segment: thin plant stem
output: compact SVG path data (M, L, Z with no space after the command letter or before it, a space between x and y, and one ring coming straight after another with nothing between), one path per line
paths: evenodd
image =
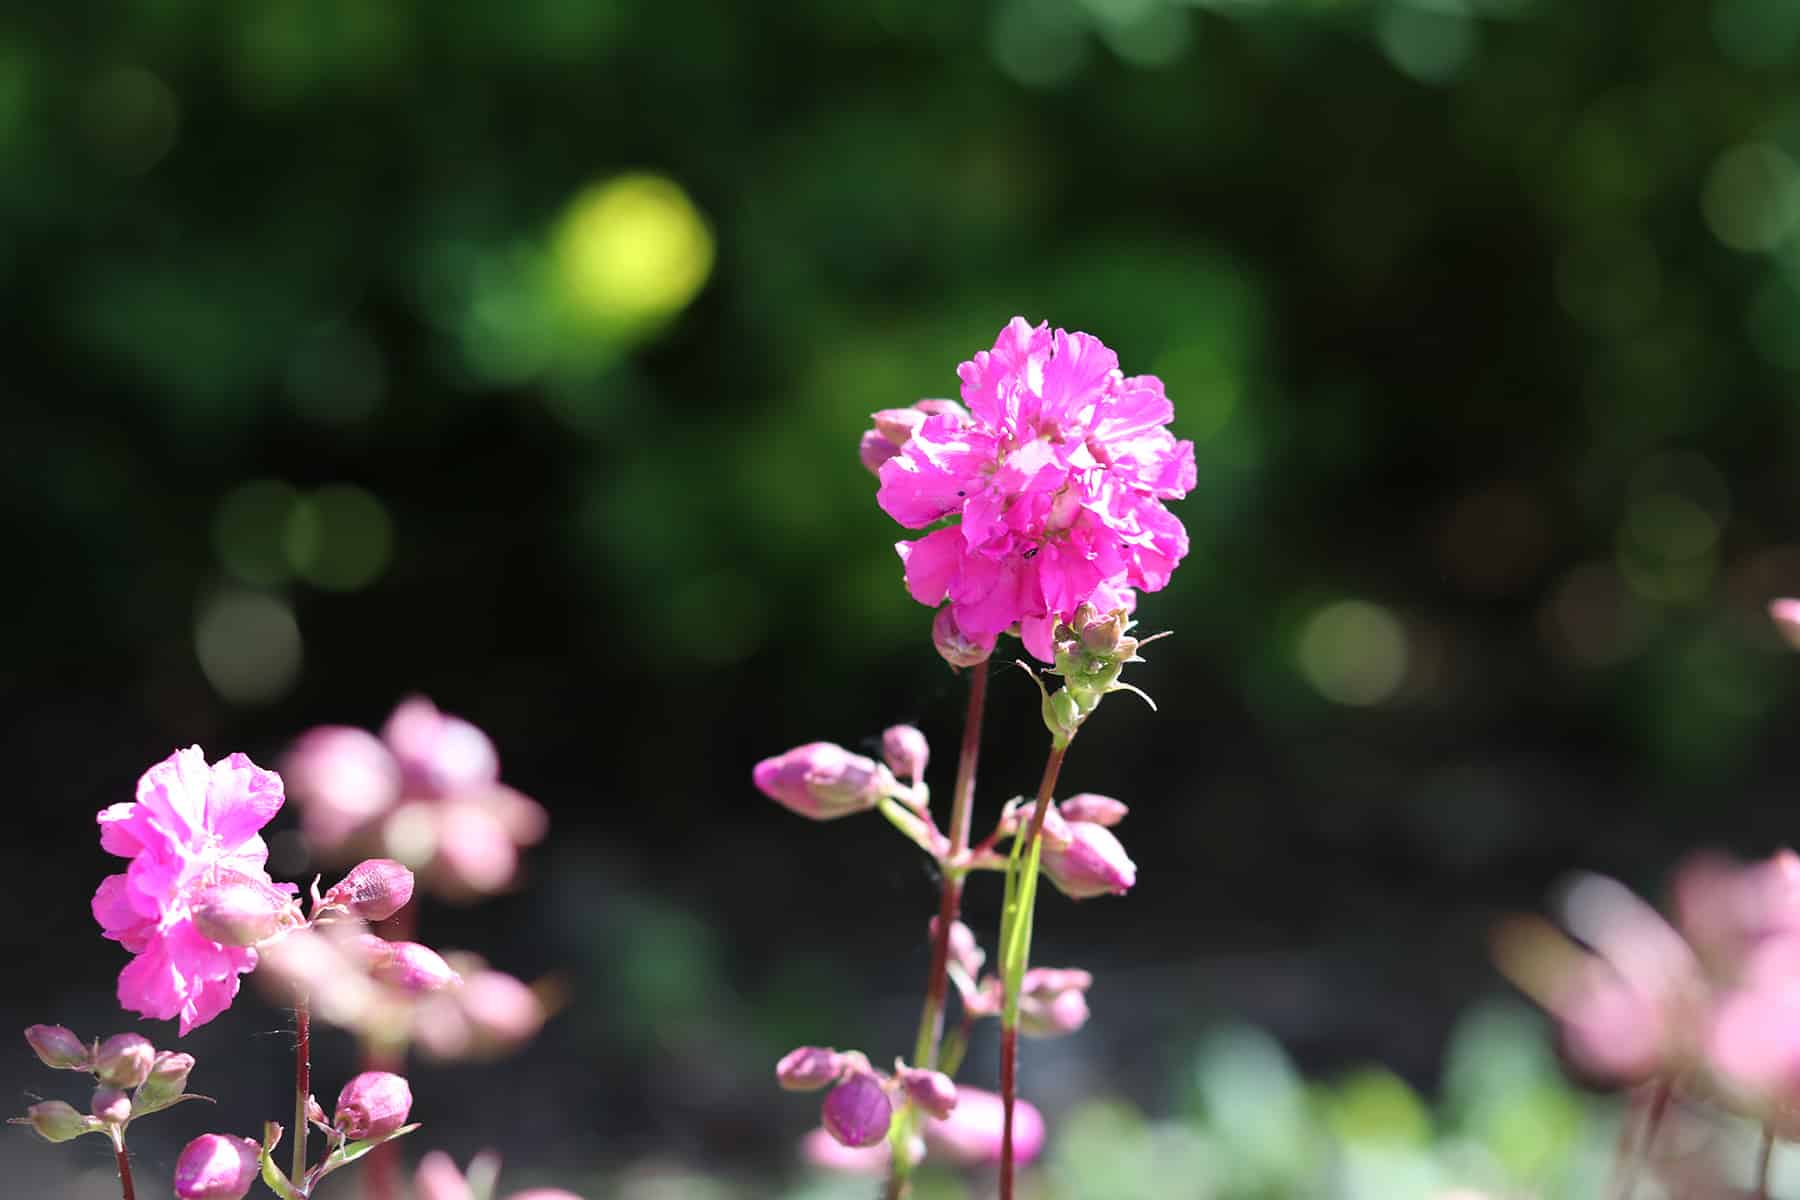
M133 1179L128 1155L122 1134L115 1128L112 1139L121 1189L121 1200L136 1200Z
M1014 1121L1016 1093L1017 1039L1019 992L1030 951L1036 890L1042 847L1041 832L1069 742L1058 738L1047 758L1031 821L1023 839L1015 839L1002 922L1001 957L1005 998L1002 1014L1001 1053L1001 1090L1004 1117L1000 1168L1000 1200L1012 1200L1015 1165Z
M1774 1145L1774 1135L1772 1129L1765 1123L1762 1133L1755 1178L1755 1200L1768 1200L1769 1179Z
M307 1166L308 1118L308 1103L311 1093L310 1032L310 1014L308 997L303 994L297 999L295 1008L297 1039L295 1078L295 1093L294 1142L290 1180L297 1186L303 1186Z
M959 919L965 872L946 868L942 872L939 912L912 1065L929 1069L938 1068L948 984L948 963L951 926ZM984 660L971 668L969 697L961 740L949 822L950 856L952 862L969 848L975 785L988 679L988 662ZM902 1200L909 1194L911 1166L905 1144L911 1138L913 1115L909 1109L898 1122L897 1136L891 1141L890 1173L884 1192L885 1200Z
M1643 1114L1641 1122L1635 1117L1639 1106L1635 1098L1627 1115L1615 1161L1615 1186L1612 1192L1617 1200L1632 1200L1642 1167L1647 1163L1673 1095L1673 1080L1663 1077L1652 1082L1647 1100L1642 1104Z

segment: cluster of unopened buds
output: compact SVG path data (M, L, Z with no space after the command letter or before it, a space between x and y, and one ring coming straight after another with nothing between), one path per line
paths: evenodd
M999 846L1031 821L1036 802L1020 797L1008 802L991 833L978 844L957 850L935 822L929 806L929 791L921 779L928 752L925 736L913 726L892 726L882 734L882 764L827 742L808 743L756 764L752 779L763 793L795 814L822 822L877 809L906 837L935 860L941 869L962 872L973 870L1005 871L1009 856ZM1084 793L1047 806L1041 832L1044 839L1042 869L1060 891L1074 900L1127 892L1136 882L1136 867L1112 830L1128 813L1127 805L1110 797Z

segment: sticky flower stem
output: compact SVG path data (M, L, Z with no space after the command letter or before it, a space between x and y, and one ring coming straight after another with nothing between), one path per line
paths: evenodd
M1755 1200L1768 1200L1770 1170L1774 1145L1774 1132L1769 1126L1765 1125L1762 1130L1755 1177Z
M1013 1199L1018 1012L1022 980L1029 958L1042 844L1041 831L1072 734L1056 737L1047 758L1031 821L1023 837L1015 839L1008 874L1000 940L1001 969L1004 991L1001 1040L1001 1090L1004 1116L1000 1170L1000 1200Z
M134 1185L129 1158L125 1145L122 1130L115 1126L111 1131L111 1135L120 1183L122 1200L136 1200Z
M912 1066L938 1069L948 985L948 963L951 926L958 920L966 870L943 868L939 911ZM984 660L971 668L969 697L959 752L948 832L950 844L946 863L955 861L969 849L972 824L973 802L988 679L988 662ZM887 1200L900 1200L908 1194L911 1163L908 1148L917 1116L912 1106L905 1107L890 1133L890 1174L886 1191Z
M295 1113L293 1127L294 1146L289 1177L298 1187L306 1177L307 1144L309 1135L308 1102L311 1093L310 1020L309 998L303 993L297 999L294 1010L296 1019L297 1039L295 1078Z

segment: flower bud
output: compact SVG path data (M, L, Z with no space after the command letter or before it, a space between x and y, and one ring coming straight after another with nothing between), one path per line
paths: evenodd
M412 1102L409 1084L403 1077L389 1072L369 1071L356 1076L340 1091L333 1119L334 1126L348 1138L355 1140L383 1137L392 1133L405 1124Z
M977 978L985 962L985 955L971 929L959 920L952 923L949 936L948 955L949 964L960 969L971 981ZM939 931L939 917L935 916L930 919L930 934L934 945Z
M996 646L997 634L973 635L964 632L956 620L951 606L944 606L937 611L932 624L933 641L938 653L951 666L957 668L972 667L988 660Z
M1036 801L1019 798L1003 807L999 828L1003 835L1022 836L1035 821ZM1046 811L1038 833L1047 848L1066 849L1074 836L1072 828L1064 818L1058 805L1052 802Z
M899 454L899 447L887 439L877 430L871 429L863 433L859 445L859 459L867 470L878 475L882 465Z
M182 1094L195 1063L193 1056L185 1053L164 1051L157 1054L148 1077L134 1094L134 1106L140 1114L163 1107Z
M916 407L880 410L872 415L873 431L897 450L904 445L911 436L927 419L929 414Z
M94 1119L77 1111L71 1104L58 1100L51 1100L32 1105L27 1110L26 1121L39 1135L52 1142L61 1143L93 1131L100 1127Z
M32 1049L46 1066L57 1069L88 1070L92 1069L92 1048L64 1026L40 1025L28 1026L24 1035Z
M832 743L818 742L806 744L758 763L753 772L754 783L761 791L791 811L814 820L832 819L872 809L884 795L899 790L888 769Z
M349 948L363 960L371 977L379 982L413 995L437 991L459 981L460 977L439 954L422 944L411 942L391 942L372 934L362 934L350 940Z
M94 1117L110 1125L122 1125L132 1117L132 1104L130 1096L119 1088L102 1085L95 1090L91 1098L90 1111Z
M1793 648L1800 649L1800 599L1784 598L1771 601L1768 606L1768 612L1775 625L1777 631Z
M1041 707L1044 724L1058 746L1066 746L1073 737L1086 717L1086 713L1069 687L1065 686L1044 696Z
M289 923L294 907L292 899L277 888L240 876L204 889L196 896L192 908L193 926L202 936L223 946L238 947L253 946L272 937Z
M1085 993L1092 983L1092 976L1088 971L1071 968L1034 968L1026 971L1021 982L1019 1009L1019 1031L1027 1037L1048 1038L1064 1036L1078 1031L1087 1021L1089 1014Z
M580 1196L566 1190L558 1188L533 1188L508 1195L507 1200L583 1200Z
M352 916L368 921L380 921L392 916L408 903L414 891L414 874L406 867L393 859L377 858L360 862L324 895L325 902L343 906Z
M1085 822L1109 827L1117 825L1128 815L1129 809L1124 803L1110 797L1089 793L1081 793L1061 801L1058 806L1064 818L1071 822Z
M858 1148L871 1146L886 1138L892 1119L892 1105L884 1087L872 1073L858 1072L852 1074L829 1093L822 1107L822 1122L831 1136L844 1145Z
M777 1063L776 1075L779 1086L787 1091L817 1091L835 1082L844 1071L843 1056L830 1048L803 1046L790 1052Z
M100 1044L96 1055L95 1074L101 1082L119 1088L133 1088L143 1083L148 1077L155 1058L155 1050L151 1043L141 1035L133 1033L121 1033L108 1038Z
M931 1156L959 1166L977 1166L997 1162L1001 1155L1004 1121L1004 1109L1001 1097L991 1092L965 1086L958 1089L958 1102L955 1110L944 1120L928 1120L925 1124L924 1137ZM1015 1162L1022 1167L1034 1160L1044 1147L1045 1126L1041 1113L1030 1103L1017 1098L1014 1117L1014 1144Z
M884 760L895 775L917 783L923 775L929 756L929 746L922 732L910 725L896 725L885 730L882 736L882 751Z
M247 1194L257 1178L260 1162L260 1147L252 1139L207 1133L191 1141L183 1150L177 1160L174 1175L174 1192L177 1200L239 1200Z
M931 1116L941 1119L949 1115L957 1103L957 1087L949 1077L941 1072L920 1068L907 1067L903 1062L897 1061L895 1067L895 1077L910 1100L920 1109Z
M1070 824L1071 838L1067 847L1057 847L1046 838L1041 861L1042 871L1061 892L1073 899L1085 899L1109 893L1123 894L1135 885L1136 867L1115 835L1103 826L1085 822Z
M495 1055L511 1051L527 1042L540 1031L548 1015L545 1005L533 988L515 977L497 970L481 969L471 974L455 994L472 1038L471 1050L478 1055Z

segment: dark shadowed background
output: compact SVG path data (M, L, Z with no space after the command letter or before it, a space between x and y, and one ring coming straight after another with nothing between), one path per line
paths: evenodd
M0 760L7 764L3 1027L61 1021L88 1035L135 1027L110 996L124 953L98 936L85 904L106 871L92 817L177 745L274 761L295 732L321 721L371 726L414 690L492 733L508 780L548 806L554 825L517 894L474 909L426 908L421 933L530 978L555 971L572 999L532 1050L500 1066L422 1073L418 1148L503 1149L513 1185L553 1177L596 1195L773 1195L814 1108L772 1088L773 1059L801 1040L865 1047L879 1061L911 1042L934 882L876 818L811 826L749 787L755 759L816 738L858 747L896 719L920 723L938 751L930 781L947 797L964 687L934 656L855 446L872 410L955 393L955 369L1016 313L1102 336L1130 372L1161 375L1200 463L1197 491L1177 506L1194 548L1168 590L1141 599L1145 629L1174 629L1135 676L1162 711L1111 702L1075 746L1064 787L1120 796L1141 881L1129 899L1044 905L1037 956L1096 970L1090 1028L1027 1054L1024 1086L1055 1116L1098 1094L1157 1116L1182 1106L1181 1056L1220 1020L1266 1027L1312 1072L1378 1060L1429 1096L1452 1022L1503 985L1485 964L1488 925L1582 864L1649 891L1688 846L1762 852L1794 838L1794 663L1762 616L1767 598L1800 589L1800 74L1800 8L1773 0L998 0L994 3L380 0L73 0L0 14L0 484L9 566L0 594ZM291 1064L282 1015L253 995L188 1039L217 1112L183 1108L134 1131L152 1197L185 1138L281 1114ZM1029 681L996 671L980 814L1036 782L1044 742ZM25 1194L107 1195L111 1168L99 1139L53 1148L13 1130L0 1157ZM0 1059L5 1108L61 1092L18 1041ZM285 838L273 865L303 878L305 848ZM972 900L977 928L992 929L998 885ZM995 1073L982 1041L970 1077Z

